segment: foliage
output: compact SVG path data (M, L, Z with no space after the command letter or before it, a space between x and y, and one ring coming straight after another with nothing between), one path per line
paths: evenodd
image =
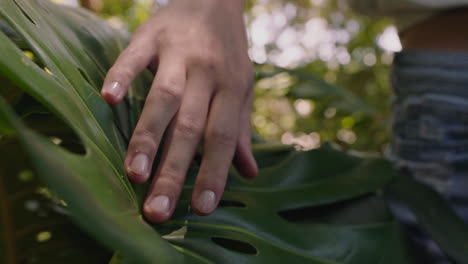
M47 189L39 180L23 151L19 147L19 142L11 138L0 140L0 147L1 151L0 156L2 162L0 168L0 225L0 263L68 263L72 264L89 263L105 263L111 255L109 251L104 249L91 238L87 236L69 219L61 201L57 199L52 199ZM62 139L66 135L60 134ZM41 121L46 121L35 116Z
M388 162L380 158L352 156L327 144L316 150L301 152L290 147L265 143L254 146L254 152L261 168L259 177L251 181L244 180L233 170L219 209L207 218L192 214L188 204L200 157L194 161L174 218L166 224L151 226L142 218L140 207L147 186L134 186L128 182L123 166L124 150L139 114L151 76L147 73L140 77L123 103L112 109L100 98L98 91L106 71L127 42L127 36L109 27L99 19L85 11L54 5L44 0L5 0L0 3L0 50L4 51L0 59L0 144L4 157L0 178L1 261L8 263L100 262L109 254L70 226L64 215L69 216L85 231L107 248L116 252L111 263L280 263L288 261L295 263L414 263L408 253L398 225L386 209L381 189L396 177ZM436 224L457 221L455 216L449 215L427 223L449 254L462 263L466 259L464 238L456 234L458 229L444 233L432 227ZM342 102L349 107L359 107L363 112L370 111L368 107L350 94L312 77L303 77L317 87L318 94L323 86L334 91L329 100ZM393 187L392 191L407 199L418 212L422 204L410 196L405 188ZM42 187L36 176L40 177L52 190ZM288 73L303 78L300 69ZM297 96L301 90L290 89L290 96ZM61 255L54 254L60 248Z
M23 95L10 104L21 110L25 100L32 101L34 107L22 115L34 122L39 114L53 119L54 115L65 122L51 126L47 137L25 127L3 100L1 104L0 124L4 135L17 135L36 172L54 191L65 210L82 228L109 248L118 251L125 261L136 263L179 263L183 261L197 263L250 263L284 259L315 263L360 263L382 258L375 249L385 245L390 255L406 260L397 225L388 214L382 201L371 194L393 176L388 164L380 159L365 160L343 154L328 147L310 152L296 152L288 148L263 146L256 153L263 168L258 179L248 183L233 172L221 209L211 216L203 218L187 213L188 195L192 187L189 179L175 219L155 228L164 234L184 226L187 230L182 239L174 234L167 236L173 247L141 219L140 208L142 192L136 192L126 179L122 164L123 150L132 126L131 109L140 109L138 94L144 95L143 84L135 86L124 104L115 109L115 121L110 109L97 93L105 71L125 43L121 35L84 11L55 6L44 1L11 1L1 2L1 13L6 27L29 46L26 53L4 34L0 35L0 48L5 52L0 61L0 75L14 86L2 94L21 89L33 98ZM64 129L68 127L73 142L80 143L67 149L62 148L68 139L60 136L62 146L56 145L49 137L60 134L53 128ZM378 210L369 214L356 214L352 211L374 205ZM322 206L334 204L338 208L321 216ZM310 213L312 217L296 217L298 207ZM14 259L11 251L3 256ZM15 222L7 214L8 222ZM375 178L372 171L381 176ZM278 162L271 164L273 157Z

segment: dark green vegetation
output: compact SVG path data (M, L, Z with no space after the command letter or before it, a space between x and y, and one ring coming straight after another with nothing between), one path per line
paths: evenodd
M299 152L289 147L265 143L255 144L255 155L261 168L259 177L252 181L243 180L233 169L219 209L210 217L200 217L191 213L188 207L192 185L199 158L195 159L174 218L163 225L151 226L141 216L140 206L146 186L134 186L126 179L122 162L125 148L140 111L151 76L142 76L134 85L124 103L112 109L101 99L98 92L105 73L126 42L127 37L109 27L99 19L82 10L56 6L44 0L1 0L0 5L0 51L0 149L0 262L9 264L24 263L104 263L116 251L111 263L336 263L359 264L367 263L394 264L412 263L399 226L389 213L383 199L384 189L401 198L410 205L447 252L460 263L468 263L466 228L449 210L444 202L431 191L411 181L396 178L388 162L380 158L351 156L329 145L308 152ZM70 218L82 229L73 227Z

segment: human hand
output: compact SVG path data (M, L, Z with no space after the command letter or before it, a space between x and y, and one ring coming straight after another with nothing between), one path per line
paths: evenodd
M104 82L101 94L108 103L115 104L122 100L133 79L148 66L156 75L146 100L143 111L131 139L124 165L131 181L142 184L147 181L150 175L154 158L164 133L166 135L161 159L143 207L144 214L151 222L158 223L168 220L174 211L184 183L187 171L202 137L203 139L203 157L192 195L192 209L200 215L209 215L216 207L224 190L231 161L245 177L252 178L257 174L257 166L251 151L250 138L251 134L250 119L253 97L253 67L247 55L247 44L242 14L244 6L243 0L172 0L170 4L160 10L136 31L128 47L124 50L108 73Z

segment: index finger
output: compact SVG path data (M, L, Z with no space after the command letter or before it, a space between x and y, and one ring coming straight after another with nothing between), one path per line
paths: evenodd
M133 39L129 45L119 56L107 74L101 92L101 96L110 104L115 104L121 101L128 89L133 79L147 67L151 62L153 60L156 53L156 47L152 42L150 37L140 34L137 38Z

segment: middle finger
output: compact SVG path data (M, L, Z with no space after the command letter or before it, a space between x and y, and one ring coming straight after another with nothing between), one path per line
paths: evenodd
M172 122L164 149L162 159L147 197L144 208L145 216L155 223L163 222L169 219L173 212L177 201L180 195L186 175L204 131L211 96L212 86L209 76L198 72L188 78L186 92L183 99L181 107Z

